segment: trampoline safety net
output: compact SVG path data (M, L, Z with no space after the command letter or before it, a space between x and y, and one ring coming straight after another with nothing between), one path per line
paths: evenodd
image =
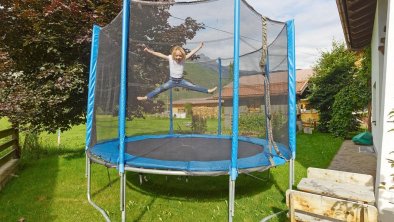
M157 4L131 1L130 10L126 118L126 133L128 138L144 135L176 135L180 134L207 135L231 135L232 130L233 100L233 80L234 8L233 1L223 0L209 0L189 3ZM288 91L287 36L286 23L272 20L262 16L244 1L241 1L239 103L239 136L267 139L268 133L267 124L271 125L274 140L288 149ZM99 36L94 96L93 123L89 148L104 142L118 139L118 121L120 84L122 17L121 12L111 23L100 29ZM187 53L199 46L202 41L204 46L193 56L185 62L183 78L191 83L207 88L218 87L212 94L193 91L182 87L176 87L159 94L151 100L138 101L137 97L144 96L169 80L169 61L143 51L147 48L170 56L170 50L177 45L183 47ZM270 110L266 110L266 102L270 102ZM136 151L137 155L143 155L144 151ZM271 123L267 123L267 113L270 117ZM265 82L266 77L269 81L269 87Z

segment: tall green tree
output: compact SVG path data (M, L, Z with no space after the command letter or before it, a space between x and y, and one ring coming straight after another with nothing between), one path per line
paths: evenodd
M366 109L369 113L368 105L371 100L371 88L370 84L371 74L371 58L370 49L366 49L361 53L359 65L356 64L356 71L353 76L351 76L350 82L339 91L335 96L335 100L333 106L332 118L329 123L329 128L332 133L337 136L346 137L348 133L357 130L360 125L359 117L360 119Z
M360 123L358 119L360 117L359 113L364 113L369 107L371 99L371 88L370 84L371 68L371 60L370 49L366 49L357 55L352 51L346 49L344 43L340 43L333 41L331 52L323 52L314 68L315 75L311 80L312 85L309 98L311 106L319 110L320 113L319 130L325 132L330 132L337 136L346 137L348 133L359 129ZM370 115L368 110L368 117Z
M315 75L311 79L311 84L309 100L311 106L319 111L320 119L318 129L323 132L328 132L330 128L330 122L333 117L335 97L339 92L351 82L356 72L355 61L356 63L356 56L354 52L347 50L345 44L333 41L332 46L332 50L328 52L322 52L322 53L315 66L313 67Z
M86 104L86 99L90 44L91 40L91 30L93 23L102 24L108 23L119 11L121 7L121 0L107 1L47 0L0 0L0 49L5 55L3 59L7 61L9 65L0 67L0 116L7 116L12 123L23 128L28 128L33 131L39 131L44 130L52 132L59 128L63 130L69 128L71 124L83 123Z
M0 117L7 116L13 124L35 131L48 131L52 132L57 129L66 130L72 125L81 123L85 121L89 59L90 55L91 33L93 24L104 25L109 23L120 11L122 7L122 0L107 0L101 1L83 0L0 0L0 59L8 64L0 67ZM139 35L162 42L175 42L182 45L187 39L191 39L202 26L189 17L175 27L171 26L168 22L170 15L166 6L153 8L145 14L132 14L141 18L148 18L132 24L132 30L138 30ZM141 54L141 58L135 60L131 65L133 69L140 69L140 76L134 76L136 82L143 80L149 83L155 81L163 81L168 76L165 66L156 60L162 71L156 72L151 72L152 56L148 57L141 51L143 47L138 42L131 42L131 48L133 52ZM141 103L128 110L129 117L141 115ZM165 52L170 50L170 45L155 47L155 50Z

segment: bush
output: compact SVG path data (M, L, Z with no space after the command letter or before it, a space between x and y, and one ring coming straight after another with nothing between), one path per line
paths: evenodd
M239 116L239 134L241 135L250 136L254 136L265 137L266 133L266 121L265 117L266 116L261 113L244 113Z
M201 134L205 133L207 130L207 119L205 117L198 115L193 115L192 118L192 124L191 129L192 127L192 133L196 133Z

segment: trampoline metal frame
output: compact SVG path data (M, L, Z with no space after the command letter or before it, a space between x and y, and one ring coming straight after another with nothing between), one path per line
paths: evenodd
M125 171L128 171L138 173L152 174L163 175L186 176L216 176L227 175L230 173L227 171L190 171L174 170L152 169L127 166L126 164L125 169ZM85 157L91 161L91 162L96 163L100 165L102 165L108 168L117 168L117 166L92 155L87 153L87 157ZM272 167L268 166L259 166L261 167L256 167L244 169L238 169L238 173L242 174L243 173L259 172L263 172Z

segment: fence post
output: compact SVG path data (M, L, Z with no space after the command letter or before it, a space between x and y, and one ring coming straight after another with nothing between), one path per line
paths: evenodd
M13 126L13 130L12 139L15 140L13 147L13 148L15 151L15 157L19 159L21 156L21 152L19 144L19 131L17 127Z

